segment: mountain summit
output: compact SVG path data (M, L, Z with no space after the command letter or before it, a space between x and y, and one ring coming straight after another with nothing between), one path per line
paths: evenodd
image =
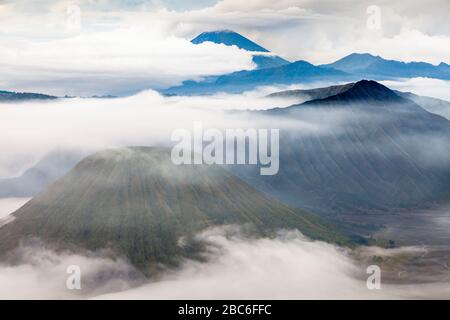
M229 30L218 30L220 31L204 32L199 35L190 41L194 44L200 44L204 42L211 42L219 44L224 44L228 46L236 45L238 48L243 49L248 51L259 52L270 52L266 49L236 32Z
M218 30L220 31L203 32L192 40L190 41L194 44L200 44L206 42L211 42L219 44L223 44L229 46L236 46L241 49L255 53L253 56L253 61L259 69L276 67L290 63L288 61L276 55L270 54L270 51L266 49L245 37L238 33L230 30Z
M400 97L391 90L383 85L375 81L371 80L361 80L347 87L345 91L321 100L315 102L332 102L336 103L341 102L345 103L358 102L380 102L385 104L388 103L403 103L406 101Z
M357 103L384 104L397 103L404 104L412 101L404 99L392 90L381 84L372 80L361 80L357 82L321 88L292 90L283 91L270 94L268 97L297 97L301 100L306 101L304 105L313 104L322 104L326 103L334 105Z

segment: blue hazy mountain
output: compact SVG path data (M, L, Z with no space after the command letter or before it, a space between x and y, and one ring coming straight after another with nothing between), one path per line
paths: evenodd
M340 91L335 88L325 90L332 95L321 94L322 98L291 106L264 111L250 111L245 114L251 118L258 116L266 117L274 128L280 128L280 168L278 174L273 176L260 176L258 169L251 166L231 166L230 170L261 191L289 204L323 214L336 220L342 219L342 215L365 215L369 213L392 211L420 207L442 198L450 188L450 154L446 150L450 150L450 123L447 119L426 111L414 102L398 95L388 88L374 81L361 81L343 86ZM365 220L356 219L361 225Z
M211 42L219 44L224 44L228 46L237 46L238 48L253 52L256 52L253 56L253 61L256 65L258 69L275 67L287 64L290 62L278 56L270 54L269 50L266 49L245 37L233 31L229 30L220 30L218 31L206 32L202 33L195 38L191 42L194 44L200 44L204 42Z
M381 57L372 55L367 53L354 53L345 57L330 64L322 65L322 67L331 68L353 74L368 78L372 77L381 78L400 77L404 78L419 77L427 77L441 79L450 79L450 66L445 63L441 63L438 65L422 62L405 62L393 60L387 60Z
M176 95L210 94L221 92L239 93L243 91L252 89L261 85L271 85L301 83L313 81L356 81L364 78L378 80L397 78L425 77L441 79L450 79L450 65L442 62L438 65L422 62L405 62L387 59L367 53L353 53L332 63L314 66L304 61L299 61L291 63L275 55L267 55L269 51L263 47L235 32L227 30L205 32L193 39L192 43L199 44L207 41L229 45L234 45L242 49L254 52L253 61L257 66L257 70L249 71L240 71L229 74L216 76L209 76L200 81L187 80L180 85L161 91L165 94ZM260 69L274 69L266 73L252 73ZM299 65L302 65L304 73L299 73ZM267 79L261 79L267 75Z
M299 61L278 67L246 71L240 71L216 77L209 77L202 81L185 81L182 85L164 90L163 93L168 94L186 95L199 94L213 94L219 92L239 93L244 91L253 89L259 86L268 85L286 85L303 82L326 80L342 80L351 77L347 73L337 70L318 67L311 64L305 61Z
M350 73L359 72L365 69L375 62L384 60L378 56L374 56L370 54L366 53L358 54L360 53L353 53L330 64L320 65L323 67L329 68L333 68L339 70Z
M236 45L238 48L243 49L248 51L261 52L269 52L268 50L241 35L240 34L230 30L218 30L220 31L204 32L199 35L190 41L194 44L200 44L204 42L213 42L219 44L224 44L228 46Z
M0 102L13 102L17 101L36 100L48 100L57 99L57 97L55 96L47 95L43 94L35 93L17 92L5 91L0 90Z

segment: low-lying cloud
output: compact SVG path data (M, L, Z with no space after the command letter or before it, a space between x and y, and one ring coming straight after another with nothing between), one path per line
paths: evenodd
M144 280L136 274L134 268L122 260L114 261L91 254L87 256L67 253L55 253L46 249L33 247L22 247L15 252L17 262L13 265L0 264L0 298L7 299L21 298L60 299L76 298L115 299L361 299L446 298L450 293L448 283L430 283L418 285L394 285L382 282L381 290L368 290L366 284L365 264L355 262L353 252L323 242L311 241L296 231L282 231L274 239L262 238L258 239L245 237L233 228L221 228L206 231L198 237L209 243L209 251L205 255L207 262L185 261L177 271L169 270L157 281ZM81 290L68 290L66 286L68 275L66 271L69 265L79 265L82 272ZM369 254L384 255L398 255L417 252L414 248L397 249L387 253L387 249L375 248Z
M0 136L0 177L16 176L36 162L46 153L55 149L75 149L92 152L103 149L135 145L150 146L168 146L174 144L169 140L173 131L180 128L192 130L194 121L201 121L205 128L225 129L230 128L269 128L294 129L296 135L309 134L334 134L346 129L347 124L355 121L368 122L374 125L374 120L381 125L384 120L383 114L374 115L344 108L303 110L300 116L293 117L288 114L284 117L277 116L275 122L273 116L260 113L238 112L245 110L264 110L278 107L282 108L299 102L297 98L274 99L265 97L267 93L274 91L275 87L265 87L241 94L219 94L211 96L197 96L187 97L181 96L165 97L154 91L148 90L129 97L109 99L79 98L0 104L0 127L9 134ZM432 145L439 149L443 145L439 139L431 139L437 142Z
M426 96L445 100L450 101L450 81L428 78L417 77L419 78L406 79L392 80L380 81L382 83L390 88L398 90L404 92L411 92L418 95Z
M331 245L318 242L311 242L297 232L290 232L282 233L275 239L245 239L238 235L227 238L222 229L205 232L201 237L212 245L208 263L188 261L184 264L181 270L173 274L168 275L160 281L131 290L116 294L99 297L109 299L254 299L279 299L328 298L336 297L343 294L348 297L355 297L366 290L364 282L352 277L360 272L343 251Z
M297 231L281 231L275 239L249 239L237 234L228 237L222 228L206 231L199 237L212 245L208 263L186 261L181 270L173 274L169 274L158 282L151 283L123 292L96 297L100 299L396 299L428 297L443 298L448 297L450 290L447 284L395 285L384 283L381 290L369 290L366 285L366 266L355 261L350 250L340 248L330 244L309 240ZM398 248L391 252L385 249L373 248L377 254L399 255L410 252L417 252L412 248Z
M12 262L0 262L0 299L77 299L86 298L113 291L118 291L131 288L139 276L135 269L122 260L112 260L104 257L100 254L81 255L69 253L56 253L38 245L27 245L17 249L13 254ZM70 266L78 266L81 271L81 290L68 290L67 281L69 277Z
M111 99L86 99L78 98L49 101L35 101L0 104L0 127L9 134L0 136L0 177L9 177L17 175L35 162L46 153L59 148L64 149L95 150L133 145L154 146L171 144L170 138L173 131L181 127L191 131L194 121L201 121L207 126L213 128L236 128L257 127L260 117L246 117L241 114L228 113L232 109L265 109L293 104L291 99L274 99L262 98L261 91L250 92L240 95L219 94L214 96L196 97L164 97L151 89L130 97Z

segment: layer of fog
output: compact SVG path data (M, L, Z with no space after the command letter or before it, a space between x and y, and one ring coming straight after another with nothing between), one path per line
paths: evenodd
M208 263L186 261L181 270L169 274L159 281L141 286L137 288L118 293L96 297L100 299L398 299L421 298L448 298L450 291L448 284L394 285L382 282L380 290L368 290L366 283L368 265L362 265L353 260L351 251L318 241L310 241L297 231L281 231L275 239L250 239L235 233L230 236L227 229L215 229L203 233L200 238L211 243ZM375 248L368 253L380 256L422 252L413 246L391 250Z
M223 94L212 96L198 97L164 97L154 91L145 91L131 97L112 99L63 99L47 102L34 101L30 102L0 104L0 125L6 134L0 136L0 177L15 177L34 164L47 153L56 149L71 150L69 149L94 151L108 148L135 145L152 146L169 144L173 129L184 128L192 131L194 121L202 121L207 128L254 128L260 120L254 116L248 117L226 112L232 109L264 109L287 106L295 102L291 99L272 99L264 98L267 91L262 89L240 95Z
M404 92L411 92L418 95L426 96L445 100L450 102L450 81L446 80L442 80L429 78L422 78L418 78L406 79L392 80L382 81L380 82L392 89L395 89Z
M67 252L57 253L47 249L39 244L20 246L10 257L10 261L0 263L0 299L80 299L114 291L119 291L131 288L139 277L134 268L122 260L112 260L108 258L104 258L102 253L82 255ZM70 266L75 266L81 268L82 281L80 290L69 290L67 284L68 279L73 272Z
M108 148L134 145L153 146L166 146L172 144L170 138L174 129L182 128L192 130L194 121L202 121L205 128L295 128L298 134L335 132L339 128L345 129L347 121L355 121L355 116L372 123L376 120L372 115L358 114L344 110L304 112L301 117L293 118L288 115L284 118L277 117L277 123L270 117L238 113L231 110L263 110L278 107L285 107L299 102L297 98L272 99L264 97L269 93L287 89L311 87L303 85L264 87L241 94L219 94L211 96L199 96L185 97L181 96L165 97L154 91L148 90L133 96L113 99L63 99L47 102L29 102L0 104L0 125L6 134L0 136L0 177L12 177L20 174L35 163L47 153L56 149L74 149L81 150L85 153ZM376 121L383 121L383 114L378 114ZM437 143L432 144L439 150L441 143L435 139ZM327 85L317 83L313 86Z
M65 252L56 253L44 248L40 245L24 246L14 252L14 264L0 263L0 299L83 299L87 298L106 299L367 299L449 298L450 286L446 283L432 283L416 285L393 285L383 281L383 270L381 274L381 290L369 290L366 285L366 269L369 264L355 261L351 249L343 249L330 244L307 239L297 231L282 231L274 238L249 238L243 235L234 226L204 231L198 238L209 243L208 250L205 254L206 262L185 260L178 270L167 270L159 280L144 280L135 269L123 260L112 260L104 257L102 253L82 255ZM366 248L359 255L391 256L424 252L424 248L405 247L392 250L377 248ZM72 265L79 266L81 271L81 290L69 290L65 284L70 276L67 272L67 268Z

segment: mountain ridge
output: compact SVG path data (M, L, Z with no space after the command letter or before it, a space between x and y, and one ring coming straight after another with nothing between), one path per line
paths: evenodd
M18 101L39 100L53 100L58 99L58 97L39 93L20 92L8 91L0 90L0 102L14 102Z
M436 65L424 62L406 62L395 60L390 60L367 53L352 53L332 63L321 65L321 67L327 68L331 68L366 77L372 76L381 77L402 77L406 78L419 77L430 77L440 79L450 79L450 68L446 63L442 62L440 64Z

